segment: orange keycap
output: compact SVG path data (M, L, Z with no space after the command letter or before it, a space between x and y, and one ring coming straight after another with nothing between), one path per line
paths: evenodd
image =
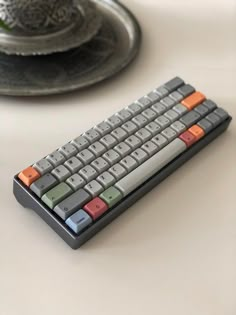
M192 94L186 98L181 102L182 104L183 105L189 109L187 110L191 110L195 107L201 103L206 99L204 95L200 92L196 92Z
M22 171L18 176L18 177L25 185L29 187L29 186L41 176L33 167L28 167L28 168Z
M201 139L205 134L204 130L197 125L193 125L189 130L189 132L190 132L194 135L197 140Z

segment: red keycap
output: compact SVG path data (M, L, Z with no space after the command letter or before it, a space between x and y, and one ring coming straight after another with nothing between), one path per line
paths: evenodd
M106 203L104 203L104 201L97 197L90 202L86 205L84 206L84 210L95 220L103 214L108 210L108 207Z
M183 141L184 141L187 146L188 147L192 146L197 140L195 136L190 132L188 131L186 131L180 135L179 138Z

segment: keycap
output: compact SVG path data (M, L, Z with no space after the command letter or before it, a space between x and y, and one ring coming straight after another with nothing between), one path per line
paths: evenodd
M118 163L114 165L108 170L110 174L116 178L116 180L118 180L123 177L126 173L126 169L121 165Z
M187 127L189 127L194 124L199 120L201 119L201 115L196 112L197 111L191 111L189 112L179 119L181 123L182 123Z
M170 142L171 141L175 138L177 137L177 133L171 128L170 127L166 128L166 129L162 131L162 135Z
M181 116L185 114L188 110L185 106L181 104L178 104L174 106L173 109L173 110L179 114L179 116Z
M188 147L192 146L196 141L196 139L194 135L190 132L188 130L186 131L179 136L179 137L186 145Z
M50 162L46 159L43 159L39 161L33 165L34 169L35 169L42 175L43 175L49 172L53 169L53 167Z
M94 198L94 199L84 206L84 210L91 216L94 221L98 219L101 216L108 210L108 206L107 205L103 200L98 197Z
M37 170L32 167L28 167L20 173L19 173L18 177L25 185L29 187L29 186L41 176Z
M149 156L148 155L145 151L140 148L136 149L131 155L139 164L141 164L146 160L147 160Z
M194 93L195 92L195 88L192 86L188 84L181 86L178 90L179 93L183 95L183 97L186 97Z
M159 115L163 114L164 112L165 114L166 108L163 104L159 103L155 103L157 104L154 104L151 108Z
M71 157L77 153L78 152L75 146L70 143L67 144L59 149L60 153L66 157L67 159Z
M166 83L165 86L169 92L172 92L177 89L183 85L184 85L184 81L180 78L178 77L176 77Z
M162 98L168 95L169 93L169 91L165 88L167 87L162 86L160 87L159 87L153 91L161 96L161 98Z
M139 103L143 109L147 108L152 105L152 101L147 97L145 96L141 98L137 101L138 105Z
M142 107L136 103L133 103L126 108L126 109L132 113L133 115L137 115L138 114L142 111Z
M173 110L169 110L164 114L171 123L178 119L179 116L178 113Z
M174 122L172 125L171 123L171 128L178 134L180 134L186 130L186 128L184 124L179 121Z
M83 185L86 185L86 182L79 174L75 174L73 175L66 180L66 182L73 190L77 190L85 186Z
M63 165L59 165L59 166L55 168L52 172L52 175L57 178L58 181L62 182L66 180L70 175L71 177L71 172Z
M122 120L116 115L114 115L112 116L105 121L113 128L113 129L118 127L122 124Z
M91 166L100 174L107 170L109 168L109 164L104 158L100 157L98 158L91 163Z
M157 144L156 146L153 142L149 141L147 142L143 145L142 145L141 149L145 151L149 156L151 156L157 152L158 150Z
M66 224L77 234L79 234L80 233L92 223L92 218L83 210L79 210L66 220Z
M175 91L169 95L174 101L179 102L183 100L183 95L178 92L179 91Z
M86 166L82 168L79 172L80 175L88 182L93 181L91 180L95 179L98 174L96 170L92 166L88 165L86 165Z
M218 109L214 110L214 113L221 118L222 121L228 118L229 116L227 112L223 109L221 108L216 108Z
M104 190L100 183L95 180L92 181L85 186L84 188L92 197L96 197L98 195Z
M161 131L161 127L155 122L154 121L150 123L145 127L152 135L153 136L154 136Z
M120 111L116 114L120 119L123 123L131 119L132 119L132 115L129 110L125 109L124 109Z
M100 142L101 143L107 148L105 149L110 149L114 147L117 143L117 141L112 135L108 134L109 135L105 135L102 139L101 137Z
M99 140L100 136L100 134L93 128L89 130L82 135L87 139L88 142L92 143L98 140Z
M157 145L159 149L161 149L168 144L168 141L166 137L165 137L161 134L160 134L156 136L151 139L152 142Z
M221 120L219 116L214 113L210 113L207 117L206 115L206 119L215 127L219 124L220 124Z
M99 197L107 204L109 208L111 208L116 204L122 199L122 194L119 190L112 186L102 193Z
M107 151L103 156L104 159L111 165L115 164L117 162L121 159L121 157L117 152L112 149L112 150Z
M64 155L63 155L58 151L54 151L54 152L48 155L47 158L47 159L50 163L52 165L55 167L59 165L64 163L66 159L65 159Z
M149 140L150 138L151 140L152 135L147 129L143 128L141 129L135 133L135 137L136 135L138 139L139 138L143 143Z
M112 131L112 129L108 123L107 122L103 122L95 126L96 132L97 130L99 134L103 136Z
M65 165L68 170L72 173L74 173L80 170L83 166L82 162L77 158L75 157L73 157L69 159L65 162L64 166Z
M131 152L131 150L130 146L125 143L126 142L121 142L121 143L114 147L114 149L121 157L125 157L127 155Z
M42 197L42 201L51 209L52 209L60 202L67 197L73 192L71 188L65 183L63 183L65 182L61 183L50 190L45 194Z
M154 120L157 116L157 113L151 109L147 108L149 109L144 110L142 113L143 116L147 118L148 121Z
M131 120L136 124L134 125L139 126L137 127L141 128L147 124L148 123L148 119L141 114L140 114L136 116Z
M119 128L116 129L111 133L114 138L119 142L124 140L124 139L128 137L128 136L127 132L123 129L119 127Z
M85 165L89 163L95 159L95 155L89 150L87 149L85 149L77 154L77 158Z
M206 134L210 132L213 128L213 124L208 121L208 120L204 118L205 119L200 120L197 125L203 129Z
M181 103L183 105L189 110L195 109L193 108L200 104L205 100L205 96L201 93L200 92L196 92L192 94L183 100Z
M207 107L202 104L194 108L194 112L195 111L203 117L207 114L208 114L209 110Z
M125 144L126 142L130 148L131 147L132 150L134 150L142 145L142 142L137 136L133 135L129 137L125 140Z
M171 121L167 118L164 116L160 116L154 121L163 129L165 129L167 127L171 124Z
M37 180L31 184L30 188L37 196L41 198L46 192L58 184L58 182L55 177L49 173L44 175Z
M161 99L160 95L156 93L153 91L148 94L147 93L147 97L153 102L151 103L157 102Z
M106 152L106 147L101 143L97 141L98 142L95 142L91 145L89 146L88 150L93 153L93 155L97 157L101 155Z
M124 167L128 173L129 172L130 172L138 166L138 164L136 160L130 156L128 156L124 158L120 161L120 165Z
M70 142L73 144L71 145L73 145L80 151L87 148L88 147L90 143L89 142L84 136L80 136Z
M208 108L209 111L214 111L212 110L216 109L217 106L216 103L211 100L208 99L204 101L203 105Z
M167 96L168 97L163 98L160 102L168 109L172 108L176 103L174 100Z
M136 131L137 131L138 128L136 124L135 125L132 121L128 121L122 125L121 128L125 130L128 135L130 135L134 133Z
M195 139L199 140L203 137L204 137L205 134L203 129L197 125L192 126L190 129L187 130L194 135Z
M103 173L99 176L98 176L96 180L106 189L113 185L115 182L116 181L114 176L113 176L108 172L107 171Z

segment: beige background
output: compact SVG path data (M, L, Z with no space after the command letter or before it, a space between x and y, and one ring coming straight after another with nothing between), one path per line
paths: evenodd
M236 125L234 120L229 131L193 159L85 245L81 250L73 251L33 212L22 208L15 200L12 194L12 178L15 173L105 118L143 94L177 74L181 76L219 103L236 118L236 0L129 0L124 1L140 20L144 35L142 51L136 62L126 71L108 82L82 92L58 97L27 99L0 97L0 202L0 315L61 315L68 314L105 315L132 314L191 315L236 315L236 308Z

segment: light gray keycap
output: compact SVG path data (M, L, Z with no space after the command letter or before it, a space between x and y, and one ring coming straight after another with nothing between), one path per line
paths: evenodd
M151 140L152 135L147 129L143 128L141 129L134 134L143 142L143 143L149 140L150 138Z
M133 135L129 137L124 141L131 147L132 150L134 150L142 145L142 142L137 136Z
M183 100L183 96L177 91L172 92L169 96L169 97L173 99L174 101L179 102Z
M151 108L159 115L163 114L166 110L166 107L162 104L158 102L159 103L154 104Z
M79 172L80 175L88 182L89 182L96 178L98 175L97 171L91 166L90 165L86 165L86 166L82 168Z
M212 100L207 99L209 100L205 100L203 103L203 105L204 105L209 109L207 110L212 111L216 108L217 108L216 102L215 104Z
M121 157L125 157L127 155L131 152L131 150L130 146L125 143L126 142L121 142L121 143L114 147L114 149Z
M186 127L189 127L193 125L201 118L200 114L193 110L189 112L179 119L181 123L182 122Z
M162 98L168 95L169 93L167 89L163 86L162 86L158 88L153 91L155 92L161 96Z
M114 115L112 116L105 121L114 129L118 127L122 124L122 120L116 115Z
M171 92L175 90L183 85L184 85L184 81L179 77L176 77L172 79L166 83L165 83L164 87L165 86L169 92Z
M67 144L63 146L59 149L60 153L64 155L67 159L75 155L78 151L75 146L70 143L67 143Z
M177 133L171 128L170 127L166 128L166 129L162 131L162 135L170 142L177 137Z
M150 132L151 132L152 136L156 135L158 133L161 131L161 128L156 122L152 122L148 124L145 128Z
M141 148L143 150L150 156L151 156L157 152L159 148L152 142L150 141L146 142Z
M117 144L117 141L112 135L109 134L105 135L102 139L101 137L100 141L107 149L111 149L112 148Z
M160 95L159 95L153 91L151 92L146 96L154 103L154 102L158 102L161 98Z
M142 115L148 119L148 121L152 121L153 120L158 116L156 112L151 109L147 108L149 109L144 110L142 113Z
M152 101L147 97L145 96L141 98L137 101L138 105L139 103L143 109L145 109L152 105Z
M131 155L139 164L141 164L149 158L148 154L143 150L140 148L136 149L133 153L132 151Z
M184 85L178 89L178 92L182 94L184 98L195 92L195 88L188 84L187 84L185 85Z
M96 130L92 128L93 129L91 129L86 132L85 132L83 136L91 143L95 142L95 141L99 140L100 136L100 135Z
M159 116L155 121L158 125L159 123L159 126L163 129L167 128L170 124L171 123L169 119L162 115L163 116Z
M186 129L185 125L179 121L175 121L177 122L174 122L171 126L172 129L176 131L175 132L179 135L185 131Z
M123 129L130 135L134 133L134 132L138 130L138 128L136 124L135 125L132 121L128 121L121 126L122 128Z
M74 173L78 171L79 171L79 168L80 170L83 166L82 162L77 158L75 157L74 157L70 158L70 159L66 161L64 165L72 172L70 173Z
M164 148L158 152L149 159L134 170L119 181L114 186L121 191L124 196L126 196L141 185L151 177L159 171L170 162L186 150L187 148L186 144L181 140L177 138L169 144Z
M137 115L138 114L142 111L142 107L136 103L132 103L134 104L129 105L126 109L130 111L133 115Z
M44 194L52 188L57 185L58 181L56 180L54 176L53 176L49 173L44 175L34 182L30 187L30 188L37 196L41 198Z
M86 165L87 164L94 160L95 158L94 154L89 150L88 149L84 149L84 150L78 153L77 156L82 162L82 163Z
M46 159L43 159L39 161L33 165L34 168L42 175L43 175L49 172L53 169L53 167L50 162Z
M86 183L86 182L79 174L75 174L73 175L66 180L66 182L73 190L77 190L83 187Z
M108 170L111 175L113 175L116 179L117 180L118 180L124 176L125 176L127 172L124 167L119 164L116 164L113 166Z
M173 110L169 110L164 114L165 116L166 117L173 123L176 119L177 120L179 116L178 113Z
M100 157L98 158L91 163L91 166L95 168L99 174L100 174L107 170L110 166L109 164L104 158Z
M220 117L222 121L228 118L229 116L229 115L225 110L221 108L217 108L214 112L216 114Z
M151 139L152 142L156 144L159 148L160 149L161 149L167 145L168 144L168 140L162 135L161 134L157 135Z
M174 100L169 97L167 97L163 98L160 102L164 105L165 105L167 109L169 109L173 107L176 103Z
M91 145L90 145L88 149L97 157L102 155L102 154L106 152L106 148L105 147L102 143L98 142L95 142Z
M209 109L205 106L201 104L194 108L194 111L198 112L202 117L204 117L209 113Z
M87 139L83 136L80 136L70 142L73 144L71 145L73 145L80 151L87 148L90 144Z
M120 161L120 164L125 168L127 172L130 172L135 169L138 165L137 161L132 157L130 156L128 156L126 157Z
M131 119L132 119L132 114L126 109L124 109L120 111L116 114L123 122L123 123Z
M205 119L200 120L197 125L203 129L206 134L210 132L213 128L213 124L208 121L208 120L204 118Z
M123 141L124 139L128 137L127 131L126 133L122 128L119 127L116 129L111 133L117 140L119 142Z
M70 175L71 177L71 174L69 170L63 165L60 165L56 167L52 172L52 173L58 180L59 181L61 182L66 180Z
M92 181L85 186L84 188L93 198L97 196L104 191L104 190L100 183L99 183L95 180Z
M105 188L103 189L106 189L113 185L116 181L116 180L109 172L105 172L103 173L99 176L98 176L96 180Z
M178 104L174 106L173 109L175 111L180 115L178 116L181 116L185 114L185 112L186 114L188 110L187 109L184 105L180 104Z
M99 134L103 136L110 132L111 132L112 128L110 126L107 122L103 122L99 124L94 127L96 130L97 132L98 130Z
M64 156L58 151L54 151L54 152L50 154L47 156L47 160L55 167L63 163L64 163L65 159L66 160Z
M215 127L219 124L220 124L221 120L219 116L214 113L210 113L207 117L206 115L206 119Z
M141 114L140 114L136 116L131 120L140 128L141 128L147 124L148 122L148 120Z
M53 209L54 212L64 220L65 220L69 217L75 212L85 205L87 202L91 200L91 197L85 190L81 189L75 192L60 203Z
M117 162L121 159L120 155L115 151L112 149L108 151L104 154L103 153L103 158L111 165L115 164Z

